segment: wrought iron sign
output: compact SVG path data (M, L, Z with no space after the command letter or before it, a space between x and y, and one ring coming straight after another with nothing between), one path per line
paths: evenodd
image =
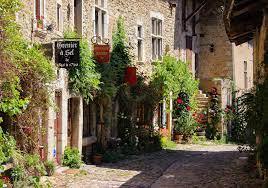
M110 62L110 50L109 39L101 39L101 37L96 36L91 39L91 40L93 44L94 53L94 57L97 62L105 64Z
M79 41L75 41L71 40L73 41L56 41L55 44L55 53L56 65L57 63L60 68L69 68L78 67L80 63L80 50Z

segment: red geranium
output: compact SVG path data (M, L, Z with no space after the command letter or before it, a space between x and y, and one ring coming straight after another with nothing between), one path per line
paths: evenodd
M182 104L183 102L184 101L180 98L178 98L177 101L178 104Z

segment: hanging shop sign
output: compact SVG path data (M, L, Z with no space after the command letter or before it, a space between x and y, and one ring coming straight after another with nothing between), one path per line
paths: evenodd
M94 56L95 60L99 63L109 63L110 61L110 45L108 44L103 44L105 45L99 44L94 44Z
M103 38L102 38L99 36L93 36L91 40L93 45L94 59L95 59L97 63L106 64L110 62L110 50L109 39Z
M136 85L137 81L136 68L137 67L127 67L125 71L125 79L124 79L126 83L127 83L131 86Z
M79 41L56 41L55 44L55 54L56 64L61 68L69 68L78 67L80 63L80 52Z

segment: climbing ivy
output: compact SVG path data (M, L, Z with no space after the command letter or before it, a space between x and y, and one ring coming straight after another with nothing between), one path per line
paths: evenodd
M102 81L101 88L101 93L102 95L115 96L119 88L124 82L124 76L125 68L129 65L131 64L131 59L132 57L130 53L130 46L128 45L126 32L125 30L124 21L123 17L120 16L117 21L116 27L113 32L112 39L112 46L111 59L109 64L98 64L97 67L98 70L101 74L101 83Z
M21 32L20 27L16 22L15 14L19 11L22 5L20 0L3 0L0 5L0 32L1 30L0 50L0 113L4 115L1 125L10 130L16 137L19 140L18 145L22 146L27 152L32 152L37 146L37 137L34 133L30 136L23 134L22 127L31 127L36 131L35 127L40 126L40 117L43 117L47 108L50 104L49 99L49 86L55 76L52 64L44 55L41 45L31 43L24 38ZM12 125L16 125L16 127L9 126Z
M88 102L93 99L92 91L93 92L99 90L100 80L100 75L96 70L96 66L93 59L91 51L90 51L88 42L84 39L80 39L80 66L76 68L69 69L69 86L70 90L74 93L82 96L86 102ZM69 31L64 34L65 38L77 38L78 35L74 32Z

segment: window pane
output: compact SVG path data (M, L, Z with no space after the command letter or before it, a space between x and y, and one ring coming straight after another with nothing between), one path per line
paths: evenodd
M152 19L152 34L156 35L157 32L156 31L157 27L156 29L156 20L154 19Z
M138 37L141 38L142 38L142 26L138 26Z
M154 59L154 61L157 57L157 44L156 46L157 41L156 38L152 38L152 59Z
M138 40L138 61L142 61L142 40Z
M104 7L104 0L101 0L101 7Z
M162 36L162 21L160 20L158 20L157 31L157 35Z
M102 23L101 21L102 27L102 36L100 37L104 38L105 34L105 12L102 12Z
M158 54L158 59L161 59L162 57L162 39L158 39L157 47L158 45L157 49L158 47L158 53L157 56Z
M98 0L95 0L95 5L98 5Z
M98 9L95 9L95 35L98 36L99 36L99 20Z
M60 31L60 25L61 17L60 19L61 9L61 5L59 4L57 4L57 30Z

